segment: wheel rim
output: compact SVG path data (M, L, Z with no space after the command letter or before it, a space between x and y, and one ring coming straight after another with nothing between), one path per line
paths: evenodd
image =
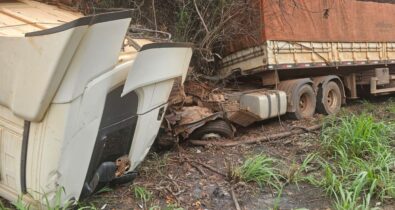
M327 98L326 97L328 107L330 110L334 110L337 109L338 105L338 96L336 92L332 89L328 91Z
M216 139L220 139L221 137L222 136L216 133L209 133L207 134L206 134L202 136L202 140Z
M305 93L301 95L299 102L299 108L301 112L307 111L306 110L308 106L308 95Z

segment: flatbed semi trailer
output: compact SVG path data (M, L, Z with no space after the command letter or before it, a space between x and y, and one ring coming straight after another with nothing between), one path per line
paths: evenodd
M370 94L374 95L391 93L395 91L395 26L395 4L390 1L362 0L335 0L331 1L323 0L302 0L288 1L266 0L252 0L253 7L258 9L256 19L251 22L251 36L237 37L227 46L226 54L220 62L219 77L223 79L236 76L241 77L247 76L259 78L261 82L259 86L255 87L257 91L253 93L254 88L249 88L246 94L240 94L240 110L238 115L228 117L237 122L243 112L256 121L270 118L260 116L269 116L273 117L286 112L293 117L299 119L312 116L316 112L327 114L337 113L348 98L357 98L362 95ZM286 110L280 109L274 113L262 115L262 113L273 112L273 107L281 107L286 103ZM283 92L287 97L279 97ZM272 99L267 95L273 95Z

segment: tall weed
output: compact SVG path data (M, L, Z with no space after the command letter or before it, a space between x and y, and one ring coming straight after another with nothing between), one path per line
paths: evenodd
M361 210L370 209L371 201L373 197L383 200L390 198L395 198L395 176L392 170L395 165L395 156L393 152L394 132L394 124L375 120L371 114L363 114L359 116L351 114L347 114L339 117L328 117L325 122L321 137L322 143L323 155L320 157L323 170L321 178L311 180L311 183L324 187L325 191L336 199L334 208L344 210L359 209Z
M243 165L237 167L233 170L231 175L233 179L240 180L247 182L255 182L262 187L263 185L267 184L277 189L280 189L280 180L281 176L279 174L277 169L273 165L275 160L264 155L256 155L249 158L245 161Z

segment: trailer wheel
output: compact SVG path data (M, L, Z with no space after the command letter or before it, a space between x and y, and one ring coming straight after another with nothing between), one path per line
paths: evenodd
M339 86L336 82L332 81L331 81L319 88L317 95L317 112L320 113L329 115L331 114L335 114L340 111L341 106L342 102L342 96L341 91Z
M199 140L205 140L223 138L221 137L228 138L232 138L233 136L233 132L232 128L230 124L224 120L220 119L216 119L218 120L211 121L206 123L206 124L192 132L189 137L190 139Z
M301 86L292 94L296 94L296 97L292 97L294 101L292 101L292 103L295 107L295 111L287 114L291 117L290 118L299 120L300 119L312 117L314 115L316 107L316 96L314 91L310 84L305 84Z

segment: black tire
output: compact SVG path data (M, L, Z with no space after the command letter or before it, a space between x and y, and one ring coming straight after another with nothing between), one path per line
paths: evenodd
M233 136L233 131L231 125L227 122L221 119L219 119L212 121L208 122L204 125L203 126L198 128L190 134L189 138L191 139L198 140L204 139L204 136L208 134L215 134L221 137L226 138L232 138Z
M295 107L295 112L288 113L288 116L292 119L298 120L312 117L314 115L316 107L316 96L314 91L310 84L304 84L292 94L296 94L296 97L292 97L294 101L292 101L292 103Z
M341 91L339 86L336 82L332 81L331 81L319 88L317 96L317 112L323 114L329 115L338 113L340 110L342 102L342 96Z

